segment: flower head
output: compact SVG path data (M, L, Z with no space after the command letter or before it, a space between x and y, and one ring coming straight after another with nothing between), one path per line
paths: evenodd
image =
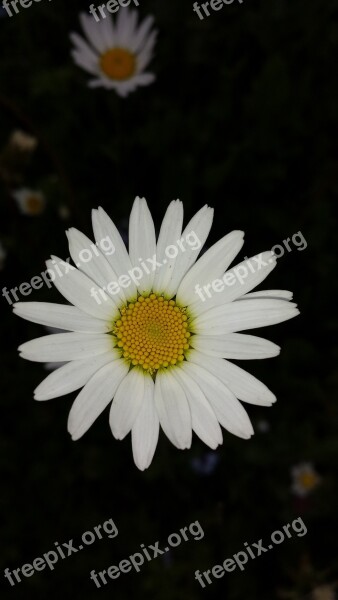
M92 221L96 244L73 227L67 232L70 254L77 268L53 256L47 264L51 278L59 291L73 306L32 302L14 304L14 312L27 320L69 331L36 339L19 346L21 356L31 361L67 363L49 375L35 390L35 400L47 400L83 388L76 398L69 415L68 429L74 440L79 439L112 401L109 421L114 438L123 439L131 430L134 459L139 469L145 469L151 463L157 444L160 426L173 444L180 449L190 448L193 430L212 450L222 443L221 425L230 432L244 439L250 438L254 431L248 416L240 401L269 407L277 399L265 385L227 359L251 359L277 356L280 347L264 339L235 332L278 323L296 316L298 312L289 292L277 290L248 293L275 268L276 259L270 251L259 255L260 268L249 270L245 278L202 300L195 288L211 289L209 281L243 271L243 264L227 271L243 244L243 231L234 231L224 237L197 259L212 226L213 210L205 205L183 229L183 204L177 200L169 205L156 242L154 224L145 199L136 198L129 219L129 253L116 227L103 209L93 210Z
M18 205L20 210L23 214L31 216L35 216L39 215L44 211L45 205L45 198L43 194L39 191L35 191L30 189L25 188L21 188L12 194Z
M304 497L310 494L318 485L320 481L320 478L316 471L311 463L303 462L292 468L291 472L292 480L292 490L294 494L300 497Z
M144 86L153 82L155 78L154 74L144 71L152 58L157 32L151 29L154 18L149 15L139 26L137 26L137 11L124 8L119 11L115 24L110 14L98 22L90 16L81 12L80 19L87 41L75 33L71 33L71 39L75 47L72 52L72 56L76 64L95 76L88 82L90 87L104 87L108 89L114 89L118 95L125 97L139 86Z
M15 150L22 152L33 152L36 148L38 144L38 140L34 137L28 134L21 130L16 130L11 133L9 140L9 145Z

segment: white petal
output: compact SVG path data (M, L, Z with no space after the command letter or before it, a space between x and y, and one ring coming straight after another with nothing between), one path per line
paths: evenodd
M109 320L114 320L117 314L116 305L110 297L103 292L103 296L98 292L98 288L94 283L94 281L78 270L70 265L64 266L64 261L55 256L52 256L53 261L50 260L46 261L46 265L54 274L55 279L53 281L54 285L65 298L72 304L84 312L100 319ZM60 269L61 275L59 275L57 269Z
M75 51L79 54L81 54L84 59L92 66L98 65L98 60L99 58L97 53L89 46L85 40L76 33L71 33L70 38L73 43L75 47Z
M142 72L147 66L152 58L153 54L153 49L156 41L157 35L157 31L153 31L149 36L144 46L137 56L137 73Z
M137 267L140 279L137 287L141 294L149 293L152 289L155 273L152 265L146 260L156 258L156 241L154 224L148 207L145 199L136 197L130 216L129 227L129 255L135 271ZM141 265L141 262L144 262L150 272L148 274Z
M235 395L239 399L247 403L264 406L271 406L276 400L275 395L261 382L249 373L236 365L226 360L215 358L211 358L197 351L189 352L189 361L205 368L222 381Z
M222 279L224 284L224 289L220 291L215 290L212 286L214 280L209 280L210 287L206 290L203 287L202 294L203 301L200 296L196 291L196 300L192 307L195 312L201 314L213 307L229 303L249 292L263 281L276 266L276 258L270 250L259 254L249 259L243 261L225 273Z
M202 286L223 276L225 271L237 255L243 245L244 232L235 230L221 239L204 253L194 266L190 269L181 282L177 292L177 301L185 306L196 300L196 295L195 286Z
M106 89L114 89L117 87L116 86L113 82L108 80L108 78L105 78L100 72L100 76L98 78L89 80L87 84L89 88L95 89L98 88L103 87Z
M129 85L133 85L134 89L139 86L146 86L152 84L156 79L155 75L153 73L147 72L142 72L144 73L139 73L129 80ZM130 90L133 91L135 90Z
M53 371L68 363L67 362L59 361L57 362L50 362L44 363L43 368L47 371Z
M129 10L126 8L121 9L123 10L119 10L117 17L116 30L116 46L123 47L130 48L131 40L135 37L135 33L137 21L137 10Z
M231 391L224 385L220 379L215 376L208 370L191 362L185 361L182 367L195 381L201 388L212 408L220 424L231 433L245 439L249 439L254 432L249 418L244 408Z
M80 21L83 29L89 41L96 50L101 53L108 49L106 42L103 35L103 31L101 23L97 23L92 16L88 15L85 13L80 13Z
M159 371L156 376L155 385L155 403L162 429L169 439L177 448L181 449L190 448L192 439L192 432L191 415L188 401L184 391L181 386L169 372L163 371Z
M182 242L184 245L184 251L180 250L168 285L166 289L166 293L167 297L173 297L176 293L179 286L184 276L196 261L199 254L204 245L210 231L212 223L214 211L206 205L192 218L185 229L182 234ZM194 244L189 245L189 234L194 236L198 243L198 247Z
M92 210L92 221L95 238L99 248L106 248L105 255L110 264L119 277L121 276L128 275L128 273L132 268L132 266L128 252L120 234L114 223L103 209L99 206L99 210ZM134 281L130 280L131 282L127 289L128 297L136 297L137 293L137 289Z
M158 239L156 252L158 261L162 266L156 270L154 279L153 288L156 293L161 293L165 290L167 285L170 280L173 269L175 264L176 258L170 258L165 251L172 245L177 246L177 241L181 239L183 220L183 205L181 201L175 200L170 203L165 214L161 227Z
M87 358L113 350L114 340L113 336L104 334L66 333L59 333L45 336L34 339L21 345L18 349L20 351L22 358L36 362L52 362L78 360Z
M111 407L109 419L111 429L115 438L122 440L130 431L141 408L143 402L145 391L145 377L139 368L132 368L119 386L117 390Z
M66 305L52 303L38 302L18 302L13 305L13 312L20 317L32 322L48 326L76 332L95 333L107 333L112 330L112 325L106 321L92 317L75 307Z
M172 370L172 374L180 383L187 397L191 413L192 423L192 428L201 440L210 448L215 449L223 440L222 432L214 412L201 389L191 377L183 369L177 368Z
M111 15L107 15L106 18L100 20L98 25L102 31L100 32L105 45L105 50L111 49L116 46L116 38L115 29Z
M218 335L277 324L294 317L298 315L299 311L294 303L288 303L283 300L267 299L249 299L215 307L195 318L191 323L192 330L196 333L212 335Z
M149 16L143 20L134 37L131 41L131 50L137 53L140 51L144 44L151 28L154 22L154 16Z
M73 404L68 419L68 430L71 435L73 440L77 440L90 428L93 423L108 405L114 396L116 390L120 383L127 374L129 368L124 360L116 360L103 367L92 377L79 394Z
M76 64L83 69L94 75L99 75L100 71L98 63L96 56L95 59L95 63L94 61L90 59L83 53L79 51L75 50L74 49L71 53L71 54L75 63Z
M154 383L151 376L144 376L145 383L144 396L140 410L132 427L132 447L134 460L137 467L141 470L148 468L152 461L158 441L159 433L159 420L155 406L154 395Z
M94 374L104 366L109 363L120 358L120 353L116 350L81 360L72 361L58 368L46 377L35 390L34 398L39 401L51 399L68 394L84 386Z
M118 276L103 254L89 238L75 228L71 228L66 233L69 243L69 249L71 257L77 267L84 273L94 281L111 297L115 303L125 302L126 298L122 288L118 285ZM115 286L111 288L110 284ZM111 293L116 291L119 293Z
M280 352L280 347L269 341L259 337L255 336L232 333L223 335L196 335L191 337L191 345L197 350L209 356L242 360L259 359L263 359L277 356Z
M289 301L293 299L293 293L289 291L283 290L262 290L246 294L237 299L239 300L253 298L259 298L263 299L267 298L282 299Z

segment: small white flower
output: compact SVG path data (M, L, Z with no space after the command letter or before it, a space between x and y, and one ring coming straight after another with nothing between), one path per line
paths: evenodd
M0 241L0 270L2 270L4 266L5 261L7 256L7 252Z
M335 593L335 586L333 585L322 585L318 587L312 592L312 600L336 600L337 597Z
M320 481L320 478L316 471L311 463L303 462L292 468L291 472L292 480L292 490L294 494L300 497L304 497L310 494L318 485Z
M70 218L71 214L71 212L68 206L66 205L60 205L58 211L59 217L63 220L67 220Z
M61 277L55 276L54 285L72 306L67 305L33 302L14 304L14 312L26 320L69 331L32 340L19 347L22 358L39 362L67 362L43 381L35 391L35 400L48 400L82 388L71 409L68 421L68 429L74 440L80 439L111 401L110 426L115 439L123 439L131 430L133 454L136 465L142 470L150 466L157 444L160 425L169 439L179 449L190 448L193 430L207 446L214 449L223 441L220 425L230 432L244 439L249 439L254 432L248 416L240 401L270 407L276 399L272 392L260 381L227 359L262 359L278 355L281 348L264 339L235 332L279 323L298 315L296 305L290 302L291 293L279 290L248 293L261 283L276 265L276 258L271 251L262 254L265 266L249 274L242 283L237 279L232 286L202 302L195 290L196 284L203 285L224 275L243 245L243 231L233 231L207 250L196 263L198 254L205 244L213 219L213 210L205 205L183 229L183 204L177 200L169 205L156 242L154 224L145 199L136 198L129 220L129 254L116 227L103 209L93 210L92 220L97 249L90 262L78 262L83 250L93 247L91 240L73 227L67 232L70 254L77 267L68 268ZM148 269L138 283L125 276L134 269L140 270L140 260L157 258L155 269ZM198 251L194 245L183 245L184 251L168 257L167 250L181 240L190 239L191 231L200 243ZM116 251L106 256L98 250L102 241L109 238ZM47 261L47 267L53 271L60 259L53 257L53 261ZM121 281L120 289L109 288L108 283Z
M39 191L35 191L30 189L22 188L12 193L12 194L17 203L20 210L23 214L31 216L35 216L41 214L45 207L45 198L43 194Z
M98 22L84 13L80 13L80 21L87 38L88 42L74 32L70 36L75 48L72 52L72 56L76 64L93 75L94 79L90 80L88 85L93 88L98 87L104 87L108 89L114 89L120 96L125 97L139 86L144 86L152 83L155 79L154 74L144 71L152 58L157 32L151 30L154 20L152 16L148 16L138 27L137 22L137 11L125 8L119 11L115 25L110 15Z
M9 141L9 145L23 152L31 152L35 150L38 144L38 140L34 137L28 134L21 130L14 130L10 136Z
M261 433L268 433L270 430L270 425L269 421L262 419L257 422L257 431L259 431Z

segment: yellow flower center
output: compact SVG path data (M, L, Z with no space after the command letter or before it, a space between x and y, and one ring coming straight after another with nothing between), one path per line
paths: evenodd
M31 214L38 214L42 211L43 205L43 203L41 197L33 195L30 196L26 198L26 208L30 215Z
M136 63L135 55L128 50L123 48L113 48L101 55L100 64L102 70L109 78L120 81L128 79L135 73Z
M311 490L312 489L317 485L318 481L318 480L317 476L313 473L308 472L310 473L304 473L299 476L299 481L302 486L307 490Z
M133 366L140 365L145 370L153 374L158 369L168 367L184 360L186 351L190 348L189 339L191 335L189 331L188 318L185 310L177 306L174 300L167 301L161 296L152 293L147 299L141 295L135 303L129 303L120 310L121 316L115 323L114 333L118 341L117 345L121 350L124 358L130 361Z

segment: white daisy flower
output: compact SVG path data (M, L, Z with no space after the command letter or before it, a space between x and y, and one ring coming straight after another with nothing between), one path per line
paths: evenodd
M307 462L302 462L292 468L291 472L292 480L292 492L296 495L300 497L305 497L311 493L318 485L320 482L320 478L316 471L311 463Z
M39 362L68 362L47 377L35 391L35 400L48 400L82 388L71 409L67 426L73 440L79 439L112 401L109 420L115 439L123 439L131 430L133 454L136 465L142 470L150 465L157 445L160 425L171 442L179 449L190 448L193 430L212 450L222 443L221 425L228 431L244 439L250 438L253 433L251 422L240 401L269 407L277 399L263 383L227 359L244 359L267 358L278 355L280 348L268 340L235 332L282 322L299 314L296 305L290 302L291 293L282 291L260 292L256 294L247 293L264 280L276 265L276 259L271 252L264 253L267 263L260 269L249 273L243 284L238 281L224 292L215 295L204 303L195 292L195 284L203 285L223 275L243 245L243 231L233 231L214 244L196 263L197 256L208 236L213 221L213 209L204 205L183 230L183 204L177 200L169 205L156 242L154 224L145 199L136 198L130 215L128 252L116 227L103 209L93 210L92 220L97 249L102 240L109 238L115 247L115 252L107 256L96 250L90 262L78 262L84 249L91 248L92 241L73 227L67 232L70 254L78 268L72 267L54 281L55 287L74 306L33 302L14 304L14 312L27 320L69 331L32 340L19 347L22 358ZM198 250L191 244L173 258L168 258L168 248L187 238L192 231L200 243ZM140 263L156 258L137 283L128 274L140 271ZM60 259L53 257L53 261L47 261L48 268L54 270ZM121 282L120 287L109 286L109 282Z
M12 193L13 196L16 201L21 212L23 214L31 216L36 216L40 214L44 211L46 202L44 195L40 191L36 191L26 188L22 188Z
M86 41L76 33L72 33L70 37L75 47L72 52L72 56L76 64L93 75L94 79L90 80L88 85L93 88L102 87L115 90L118 95L125 97L139 86L150 85L155 79L154 73L144 72L152 58L157 34L155 30L151 30L154 20L152 16L148 16L138 27L137 22L137 11L126 8L119 11L115 25L110 15L98 22L88 15L80 13L80 21L88 41Z
M22 152L33 152L36 148L38 144L38 140L34 137L28 134L21 130L16 130L11 133L9 140L9 144L14 148Z

